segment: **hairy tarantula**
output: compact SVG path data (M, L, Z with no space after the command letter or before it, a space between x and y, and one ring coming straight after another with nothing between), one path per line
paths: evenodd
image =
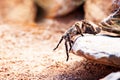
M101 31L100 27L99 27L91 22L85 21L87 20L84 20L76 22L73 26L72 24L72 27L67 30L67 32L65 32L63 36L61 38L59 42L55 48L53 49L56 50L58 48L63 39L65 40L65 46L67 57L66 61L68 61L69 57L69 54L68 54L72 47L73 43L72 38L75 36L81 34L79 35L84 36L83 33L94 34L94 35L100 32ZM68 47L68 43L69 45L69 50Z
M73 25L72 26L72 27L67 30L61 38L57 45L54 49L55 51L59 46L60 44L63 40L64 38L65 42L65 46L67 57L66 61L68 61L69 57L69 54L68 54L71 49L73 44L73 40L72 40L74 36L78 35L85 36L83 35L84 33L93 34L95 35L101 32L101 30L113 33L118 34L120 35L120 7L116 10L114 10L116 11L112 13L106 18L97 25L91 22L86 20L82 20L77 22ZM69 47L68 45L69 43Z

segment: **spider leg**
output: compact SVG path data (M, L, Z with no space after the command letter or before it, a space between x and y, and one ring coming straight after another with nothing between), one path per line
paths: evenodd
M83 32L80 28L79 26L75 26L78 32L82 37L83 35L84 37ZM79 25L82 26L82 25L83 24Z
M72 47L72 41L70 39L69 44L70 48L69 49L69 53L71 51Z
M56 50L64 38L63 39L63 35L57 45L53 50Z
M65 46L67 58L66 61L68 61L69 57L68 49L67 40L65 40Z
M71 39L70 41L70 36L68 34L68 40L70 48L69 49L69 53L72 48L73 41Z

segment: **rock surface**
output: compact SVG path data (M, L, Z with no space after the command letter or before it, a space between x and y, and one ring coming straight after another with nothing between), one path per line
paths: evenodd
M120 80L120 72L116 72L109 74L109 75L102 79L100 80Z
M86 0L35 0L38 5L42 8L43 8L43 9L45 12L47 17L51 17L49 18L63 15L65 15L72 11L84 2Z
M77 39L74 44L72 48L73 53L79 56L83 56L88 59L93 60L102 64L113 66L118 67L120 67L120 38L111 37L99 35L93 36L95 35L84 35L86 36L82 37L77 38Z
M0 0L0 21L4 21L2 22L7 21L14 21L18 22L16 21L25 22L29 22L34 21L34 20L36 16L36 10L33 0L10 0L12 1L6 0Z
M109 15L111 11L112 5L113 0L104 0L106 1L102 0L87 0L85 3L84 7L85 11L85 17L86 19L97 23L101 21L101 20L105 18Z

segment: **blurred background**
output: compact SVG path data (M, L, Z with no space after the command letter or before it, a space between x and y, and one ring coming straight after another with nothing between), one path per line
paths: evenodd
M21 22L25 23L36 22L40 22L40 20L45 19L50 19L61 18L61 21L67 20L68 21L74 21L74 19L80 20L84 18L88 20L94 21L95 22L99 22L109 14L111 10L112 2L114 1L110 0L105 0L107 1L101 0L58 0L60 1L56 0L10 0L12 1L6 0L0 0L0 22ZM67 18L69 19L66 19Z

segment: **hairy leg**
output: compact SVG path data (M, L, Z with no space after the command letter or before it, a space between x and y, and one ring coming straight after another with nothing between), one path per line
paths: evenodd
M59 46L62 41L63 41L63 37L61 37L61 38L57 45L53 50L56 50Z
M67 58L66 61L68 61L69 57L68 47L67 42L68 41L65 41L65 45Z

